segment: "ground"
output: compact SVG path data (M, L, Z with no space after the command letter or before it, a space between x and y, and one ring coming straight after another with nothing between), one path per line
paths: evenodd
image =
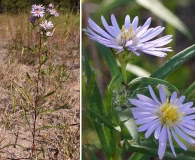
M53 76L46 77L41 84L43 90L41 91L47 93L60 84L60 86L56 93L48 97L44 102L43 108L47 110L51 110L67 104L63 108L54 112L49 112L38 116L37 123L37 128L42 127L46 127L39 130L36 135L36 145L38 158L41 159L59 160L66 159L79 159L80 153L80 98L80 81L79 77L80 73L79 38L79 15L65 15L58 19L60 20L54 19L54 24L56 27L53 37L48 41L49 51L50 49L49 56L50 60L45 65L45 71L50 65L57 68ZM28 45L32 47L35 42L37 41L34 32L29 31L29 24L27 19L28 15L0 15L0 21L3 22L0 27L0 96L0 159L4 160L11 159L15 160L22 159L31 159L32 135L29 126L27 125L24 113L26 113L31 125L32 121L32 109L27 105L22 107L22 103L26 101L21 93L20 86L24 88L29 95L30 98L33 102L33 86L28 82L27 73L35 80L37 75L36 55L25 50L22 55L22 46ZM55 80L60 76L65 79L63 82Z

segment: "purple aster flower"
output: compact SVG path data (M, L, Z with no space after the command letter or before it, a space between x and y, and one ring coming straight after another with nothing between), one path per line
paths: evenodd
M51 2L48 6L48 7L53 9L54 7L54 6Z
M49 30L49 29L53 28L53 23L50 21L45 20L40 24L40 28L45 30Z
M88 22L90 26L86 29L84 29L85 33L89 36L89 38L108 47L112 48L117 49L117 53L119 53L126 49L130 51L139 56L141 52L152 55L160 57L165 57L166 55L165 51L166 52L173 51L168 47L162 47L172 41L171 37L173 36L169 35L165 36L164 37L153 40L156 36L160 34L164 29L165 28L160 26L153 28L149 28L151 22L151 18L148 18L144 25L138 27L138 21L139 21L138 17L135 17L131 23L129 14L126 16L124 24L121 30L118 25L118 24L114 15L112 13L111 18L111 26L109 25L108 24L103 16L101 16L101 20L105 30L104 30L97 25L94 21L89 18Z
M59 15L56 10L56 9L51 8L53 9L48 9L48 11L50 14L51 15L56 17L60 16Z
M192 102L183 103L186 96L182 96L177 99L177 92L173 92L170 98L167 97L163 85L160 85L159 88L160 101L159 101L150 85L149 87L149 91L152 98L150 98L144 95L140 94L137 95L138 99L130 99L130 103L136 107L131 108L131 110L135 119L135 124L139 125L138 132L146 131L145 138L149 138L154 131L154 138L159 140L158 154L160 159L162 159L164 155L166 148L167 143L169 142L170 147L175 157L176 155L173 144L172 140L173 138L182 149L187 150L187 148L183 142L183 140L187 142L192 145L195 145L195 140L191 137L195 137L195 109Z
M33 25L36 21L37 17L30 17L29 20Z
M43 11L45 10L45 7L42 5L38 5L34 4L33 6L32 4L32 11L38 10Z
M52 33L48 31L47 33L46 31L46 36L49 37L53 36L52 35Z
M45 9L44 11L45 7L41 5L36 5L36 4L32 6L32 8L31 12L34 17L43 17L45 13Z

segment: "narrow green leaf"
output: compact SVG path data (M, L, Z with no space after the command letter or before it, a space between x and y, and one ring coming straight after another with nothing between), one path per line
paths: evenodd
M56 91L52 91L46 94L46 95L42 97L43 99L54 94Z
M188 98L194 93L195 89L195 82L194 82L185 90L184 95Z
M30 84L34 84L34 83L29 73L27 71L26 73L27 77L30 83Z
M19 86L19 89L22 93L28 104L29 103L31 106L31 102L28 95L24 89L23 87Z
M101 114L106 114L106 111L103 101L100 91L96 82L95 75L94 71L93 74L91 78L90 79L90 80L86 86L87 101L89 108L90 108L94 111Z
M193 45L184 50L174 56L164 64L164 65L159 68L153 73L152 73L150 77L156 78L159 79L164 79L166 78L179 67L192 57L195 55L195 45ZM147 85L143 83L141 83L137 88L137 90L141 90L145 87L147 87ZM135 91L131 96L134 97L136 93Z
M103 117L95 112L91 109L90 108L89 106L88 110L91 116L91 118L88 117L89 119L94 121L94 122L99 124L103 126L105 126L111 129L113 129L119 132L121 132L121 130L120 126L118 126L110 121L112 120L110 118L105 115L103 116L105 117ZM92 118L93 116L93 120Z
M134 152L140 153L152 156L156 156L157 158L158 150L158 146L156 145L153 147L151 147L147 145L142 146L134 145L130 145L129 151ZM193 151L185 151L180 148L175 147L175 148L177 155L177 160L193 160L195 155L195 152ZM170 147L167 146L166 152L165 152L164 156L165 160L166 158L170 160L175 160L175 156L172 153Z
M66 108L68 108L69 104L67 102L65 105L52 109L48 110L44 110L39 113L40 114L52 113L53 112Z
M86 73L85 74L88 81L89 81L92 75L92 70L90 66L89 61L87 57L86 52L83 46L82 48L82 60L83 66L82 64L83 68L82 70Z
M105 153L107 157L107 159L111 159L111 158L114 154L116 148L117 147L113 146L111 146L112 143L110 142L115 141L115 139L111 139L110 133L110 129L106 127L101 125L102 124L96 123L94 126L96 130L97 134L102 146L103 150ZM115 149L113 148L114 147L115 147Z
M91 77L89 82L86 84L87 108L86 108L89 114L90 119L93 120L94 118L94 114L97 115L108 115L109 111L110 113L110 108L105 108L104 102L103 100L95 78L95 74L93 73ZM118 141L117 138L116 138L119 133L115 130L117 129L119 130L116 125L114 130L95 122L94 125L95 128L102 146L105 153L108 159L109 159L114 156L115 152L116 154L118 149L117 146ZM110 117L107 119L111 121L112 118ZM115 136L114 138L112 137Z
M156 84L154 85L162 84L166 86L173 91L175 91L179 92L177 88L175 86L168 82L164 80L159 79L150 77L139 77L134 79L128 84L129 88L130 88L136 84L143 84L149 86L147 85L151 85Z
M47 61L47 57L44 53L41 58L41 65L42 65Z
M167 77L173 72L180 66L189 59L195 55L195 45L193 45L184 50L174 56L169 60L162 66L154 72L151 76L152 77L160 79L165 79Z
M115 83L118 81L121 81L121 77L122 78L119 74L117 75L113 78L112 79L109 85L108 84L108 88L109 90L113 88Z
M185 35L190 38L192 38L191 34L190 34L188 29L182 21L160 2L160 0L136 0L136 2L145 8L149 10L155 15L167 22L177 29Z
M63 128L68 128L70 126L67 124L63 125L59 125L55 126L47 125L49 126L43 126L36 129L36 131L39 130L44 130L47 129L45 130L55 128L60 128L65 129Z
M117 64L116 58L114 56L110 49L98 43L96 43L97 46L101 54L104 58L109 68L112 78L116 77L118 75L122 77L121 73ZM117 87L120 87L122 83L122 78L118 78L118 81L116 83Z

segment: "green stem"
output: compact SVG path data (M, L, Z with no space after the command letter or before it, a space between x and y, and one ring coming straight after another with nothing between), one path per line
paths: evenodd
M127 75L126 68L127 64L125 62L121 62L121 69L123 77L124 82L126 85L127 81Z

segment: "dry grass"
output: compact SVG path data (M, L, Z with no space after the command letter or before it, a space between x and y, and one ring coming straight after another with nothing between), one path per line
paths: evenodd
M38 117L37 125L38 127L47 126L59 126L57 127L44 129L39 131L36 138L37 152L39 159L79 159L79 141L80 143L79 126L80 113L79 106L79 76L80 72L79 63L79 38L79 15L66 14L52 20L56 28L54 34L48 42L49 50L48 55L50 59L46 64L44 68L45 72L49 72L50 68L56 68L54 74L45 76L42 80L41 91L44 94L48 93L56 88L56 86L60 86L54 94L44 101L42 108L49 110L63 105L67 103L66 107L58 111L51 113L43 114ZM28 20L28 15L0 15L1 26L0 27L0 69L0 103L0 126L1 130L0 143L0 158L5 159L29 159L31 151L32 139L30 131L24 117L24 112L20 102L24 99L18 86L23 86L32 101L34 92L32 86L27 79L26 72L30 74L32 79L35 80L37 67L36 58L36 54L26 49L23 50L23 46L33 47L37 41L36 34L29 25ZM31 115L32 113L26 102L25 109L30 121L32 121Z

